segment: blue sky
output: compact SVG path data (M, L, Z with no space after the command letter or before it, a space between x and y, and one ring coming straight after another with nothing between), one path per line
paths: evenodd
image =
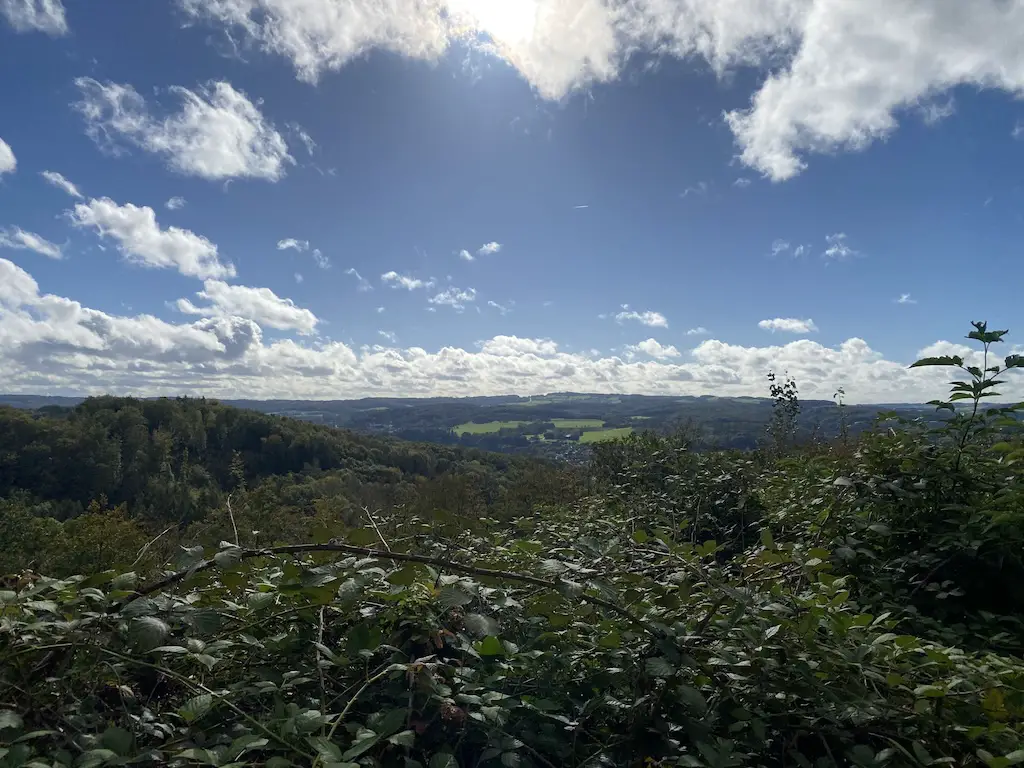
M1024 3L978 0L970 6L931 0L727 0L645 0L626 5L606 0L178 0L0 0L0 152L0 390L59 394L103 392L268 397L532 393L561 390L697 394L763 394L767 368L790 369L805 393L828 398L841 385L855 401L919 400L938 396L940 378L905 368L921 351L955 350L972 318L1018 329L1024 201Z

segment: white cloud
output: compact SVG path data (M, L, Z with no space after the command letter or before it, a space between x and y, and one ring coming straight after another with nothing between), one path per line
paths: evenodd
M505 306L498 303L492 300L487 301L487 305L493 308L497 309L502 316L506 315L511 311L510 307Z
M691 195L702 196L706 195L708 190L708 183L705 181L698 181L695 185L687 187L679 196L684 199Z
M345 271L346 275L354 276L357 281L357 290L361 292L368 292L373 290L373 287L370 282L366 279L354 268L350 268Z
M321 269L330 269L330 260L323 254L319 248L314 248L311 254L317 266Z
M733 182L733 186L741 188L745 188L750 186L752 182L749 178L743 177L739 177Z
M381 314L385 312L385 307L381 306L380 306L375 309L376 313Z
M298 123L287 123L287 128L298 137L305 147L309 156L313 155L318 147L317 143L311 137Z
M384 338L392 344L397 343L397 337L395 333L383 330L379 330L377 334Z
M633 356L639 353L646 355L659 360L663 360L671 358L677 358L682 355L675 346L669 345L666 346L661 344L652 337L635 345L627 345L626 348L627 355Z
M909 109L933 104L958 86L997 89L1016 96L1024 90L1024 5L1017 0L866 0L631 0L548 0L492 2L477 0L364 0L336 3L301 0L178 0L187 14L222 26L235 39L290 60L301 79L312 81L377 47L416 59L437 60L455 40L507 61L546 99L560 100L568 94L622 77L633 58L672 57L686 60L701 59L720 75L748 65L766 72L747 109L733 110L724 116L735 137L742 162L778 182L801 172L809 154L862 149L897 129L899 117Z
M186 299L179 299L175 304L176 308L183 313L222 318L238 317L253 321L260 325L282 330L293 330L306 335L313 333L319 320L310 310L296 306L292 300L279 297L271 289L231 285L219 280L205 280L204 289L196 294L202 300L209 302L209 306L198 306Z
M390 284L393 289L402 288L411 291L421 288L431 288L434 284L434 280L425 281L406 275L400 274L394 271L390 271L381 275L381 281L385 284Z
M691 336L707 335L709 332L706 328L702 326L698 326L687 330L686 335Z
M170 210L178 210L184 207L187 203L183 197L178 196L174 196L166 200L165 207Z
M470 303L476 301L476 290L472 288L464 289L460 289L454 286L449 286L447 289L429 299L428 302L433 305L449 306L458 311L462 311L466 303Z
M791 244L785 240L777 239L772 243L771 252L772 256L777 256L782 253L789 251L791 247Z
M43 171L40 175L49 183L57 188L61 189L69 195L77 199L83 199L84 196L73 183L61 174L53 171Z
M956 109L955 101L951 95L945 102L930 102L922 104L919 108L923 121L928 125L934 125L951 116L955 113Z
M501 251L503 246L500 243L492 241L481 246L477 251L477 255L481 256L492 255Z
M184 275L202 279L234 277L236 273L234 265L220 262L217 246L204 237L178 227L160 228L152 208L130 204L119 205L109 198L100 198L77 204L70 214L71 221L77 227L95 229L99 235L115 240L120 252L128 261L150 268L174 268Z
M65 10L60 0L0 0L0 12L15 31L20 32L38 31L53 36L61 36L67 34L68 28L65 16Z
M116 148L118 138L162 157L173 171L212 180L255 178L276 181L285 175L287 166L294 161L283 138L263 116L256 105L227 82L211 82L194 91L178 86L168 89L183 102L180 111L161 118L154 115L151 106L130 86L109 82L105 84L91 78L79 78L75 81L83 98L75 105L85 118L88 132L93 139Z
M277 250L285 250L292 249L300 252L308 250L310 245L308 241L291 238L278 240L277 246Z
M833 260L843 260L858 255L859 252L851 248L847 243L847 235L844 233L837 233L825 236L827 247L823 254L824 257Z
M910 293L902 293L895 303L902 304L916 304L917 300L912 298Z
M1024 121L1018 120L1015 125L1011 133L1012 138L1019 140L1024 139Z
M803 245L798 245L793 251L793 255L798 258L801 257L807 253L810 247Z
M300 273L296 272L295 274L294 272L294 278L296 283L301 284L304 280L304 276Z
M774 332L778 331L801 334L805 334L818 331L817 327L812 319L782 318L774 318L776 319L762 320L757 324L760 328Z
M7 173L11 173L15 172L17 165L16 158L9 144L8 144L0 137L0 177Z
M852 402L922 402L945 394L947 373L939 368L907 369L913 358L904 361L888 360L862 340L854 337L833 348L803 338L780 346L748 347L707 339L686 357L629 361L599 354L562 352L554 340L497 336L470 350L450 346L433 349L370 347L357 351L342 343L319 340L265 340L257 322L239 317L205 317L176 325L147 315L119 316L93 310L67 298L44 294L29 273L0 257L0 364L6 387L13 391L46 394L206 395L212 397L327 399L379 396L454 396L511 394L529 395L562 391L675 395L765 396L764 374L769 370L786 370L797 379L802 398L830 400L837 386L843 386ZM1010 374L1002 390L1007 397L1024 400L1024 376ZM964 345L937 341L921 353L960 353Z
M615 315L616 321L621 324L627 321L637 321L649 327L657 327L668 328L668 322L665 316L658 312L650 311L638 312L634 310L630 310L629 305L622 305L622 311Z
M0 248L6 248L18 250L30 250L52 259L61 259L63 255L60 247L37 234L23 230L17 227L6 229L0 228Z
M460 258L466 261L474 261L475 257L466 249L462 249L459 253Z

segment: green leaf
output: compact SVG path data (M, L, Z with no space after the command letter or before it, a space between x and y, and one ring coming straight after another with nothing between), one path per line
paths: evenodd
M1005 366L1007 369L1012 368L1024 368L1024 355L1014 354L1005 358Z
M134 741L133 734L123 728L113 726L105 730L100 739L100 743L104 747L112 750L121 756L128 756L131 752Z
M342 760L342 751L340 747L329 740L324 736L308 736L307 741L310 745L324 761L329 761L338 762Z
M209 765L217 766L219 763L217 756L209 750L193 747L182 751L174 755L174 758L184 760L190 760Z
M218 552L214 557L215 562L217 566L223 569L229 568L237 564L241 559L242 549L233 545Z
M394 745L410 748L414 746L416 735L415 731L411 730L404 730L387 738L388 742Z
M191 723L196 721L206 715L212 707L215 698L210 694L202 694L189 699L176 711L186 722Z
M928 766L933 762L933 759L923 745L919 741L914 741L911 746L916 759L923 765Z
M633 540L638 544L642 544L646 543L649 539L648 533L641 529L637 529L632 535Z
M647 673L653 677L663 679L671 677L674 673L675 669L671 663L663 657L651 657L646 660L645 665Z
M498 622L491 617L476 613L468 614L464 617L464 625L469 632L477 636L482 637L490 635L497 635L500 630Z
M367 751L380 741L381 736L374 731L364 728L360 728L356 735L356 739L352 746L343 753L342 760L349 761L361 755Z
M438 601L444 606L450 608L465 606L473 601L473 596L453 585L443 587L438 597Z
M678 691L682 700L700 714L704 714L707 709L707 703L705 698L701 692L695 688L691 686L683 684L678 686Z
M958 356L940 356L936 357L928 357L920 359L913 363L910 367L913 368L931 366L948 366L959 367L963 365L963 359Z
M430 760L428 768L459 768L459 764L454 756L448 753L438 752Z
M143 616L132 620L129 626L129 636L132 642L139 650L146 651L161 645L170 631L169 626L161 620L152 616Z
M477 652L482 656L503 656L506 652L504 647L499 639L492 635L477 643L474 646Z

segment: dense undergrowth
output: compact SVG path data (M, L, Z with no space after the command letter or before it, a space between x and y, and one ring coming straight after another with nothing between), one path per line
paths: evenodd
M758 453L697 453L685 436L638 435L600 448L580 483L534 479L528 494L505 488L491 505L428 485L379 511L331 508L276 513L303 517L301 524L279 522L259 493L278 500L283 491L238 484L215 512L151 541L112 543L129 518L95 508L80 527L122 560L116 569L48 579L31 573L13 577L0 598L0 766L194 765L241 766L703 766L1008 766L1024 762L1024 476L1016 410L983 407L1004 369L1024 366L1016 355L995 366L988 353L1004 334L976 323L981 363L949 356L917 363L955 367L965 377L938 406L949 418L941 427L889 419L870 434L824 446L792 447L787 429L797 400L780 396L770 445ZM176 562L158 567L170 541L177 550Z

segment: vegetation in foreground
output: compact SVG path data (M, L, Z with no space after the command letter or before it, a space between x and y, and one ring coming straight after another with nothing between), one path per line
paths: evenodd
M168 428L167 475L188 486L197 466L210 473L216 503L187 518L164 512L155 494L111 512L100 501L84 514L45 522L34 485L4 507L5 537L23 529L9 521L59 527L72 551L84 536L109 544L91 570L55 558L51 578L22 572L0 594L0 765L443 766L1007 766L1024 763L1024 473L1019 408L985 407L1006 369L1024 367L1018 355L996 364L992 351L1005 334L977 323L969 336L982 346L979 361L932 357L915 365L954 367L962 376L937 406L948 418L940 425L891 417L872 433L811 447L793 445L800 407L794 383L772 380L775 409L766 446L756 453L694 452L688 435L637 434L598 446L585 473L510 464L504 485L486 469L486 460L453 453L443 471L425 454L424 474L399 470L379 506L358 507L338 473L353 471L343 451L333 465L265 473L252 462L270 448L219 447L197 461L178 427ZM29 557L42 540L5 538L6 558ZM369 477L388 459L367 443ZM137 445L150 460L159 427ZM23 460L8 450L0 459L2 472ZM77 454L87 477L89 453ZM174 548L177 562L158 566Z

